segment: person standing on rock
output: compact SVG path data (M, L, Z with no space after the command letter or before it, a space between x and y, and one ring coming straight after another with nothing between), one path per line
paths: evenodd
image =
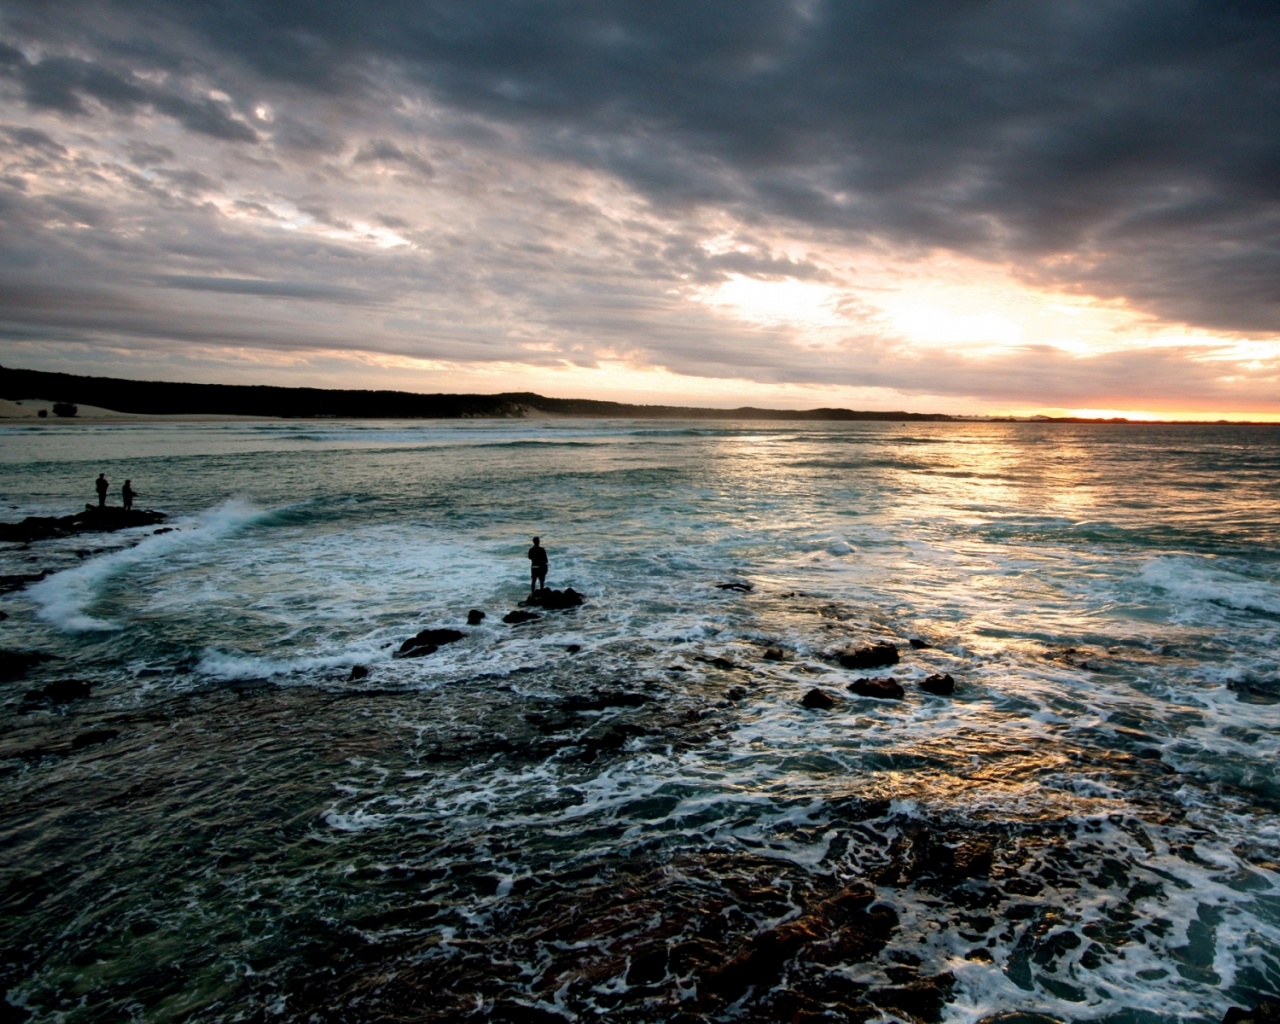
M127 479L124 484L122 490L123 508L127 511L132 509L132 504L133 500L137 495L131 486L131 481Z
M539 583L544 590L548 564L547 550L540 545L540 538L535 536L533 540L533 545L528 552L528 557L531 563L531 595L535 594L539 588Z
M105 507L109 487L109 483L104 473L100 473L96 481L96 488L98 496L98 507Z

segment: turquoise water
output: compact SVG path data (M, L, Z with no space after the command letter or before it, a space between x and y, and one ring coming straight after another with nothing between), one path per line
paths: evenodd
M3 428L0 467L9 519L71 512L90 499L100 470L176 526L3 547L0 574L51 572L1 599L0 646L59 656L1 687L6 726L0 815L7 1001L40 1020L477 1019L757 1020L861 1005L907 1013L903 988L943 993L937 1016L961 1022L1027 1009L1064 1021L1202 1021L1280 990L1279 680L1274 653L1280 614L1280 428L1031 424L715 424L539 420L414 423L54 424ZM726 990L724 963L853 884L870 886L882 920L895 919L878 951L814 939L784 965ZM552 556L548 584L585 593L586 605L516 627L500 620L527 592L526 548L537 533ZM864 673L840 667L839 651L881 640L900 648L900 664ZM23 702L28 689L68 676L92 681L92 697L59 706ZM404 638L439 625L463 629L465 638L421 659L393 657ZM906 688L901 702L858 697L846 688L859 675L891 675ZM957 681L951 698L922 692L920 680L945 671ZM820 712L799 703L815 687L836 701ZM72 750L70 741L98 729L116 735ZM953 866L977 848L979 868Z

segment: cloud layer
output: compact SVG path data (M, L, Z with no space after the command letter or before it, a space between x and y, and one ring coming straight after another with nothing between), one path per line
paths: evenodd
M206 377L241 359L265 373L284 359L420 360L440 390L456 368L511 367L548 390L557 368L619 366L729 382L859 389L883 399L1057 407L1280 411L1280 13L1273 4L1238 2L764 2L403 2L227 3L186 0L70 1L0 8L0 349L5 362L59 369L72 361L173 377L202 366ZM937 320L933 338L905 333L882 298L929 279L970 286L976 275L1115 311L1110 332L986 344ZM828 307L765 315L716 300L745 283L767 296L829 295ZM826 290L782 292L788 281Z

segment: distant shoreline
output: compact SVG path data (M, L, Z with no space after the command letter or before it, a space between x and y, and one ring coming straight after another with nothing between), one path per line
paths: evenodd
M0 367L0 422L100 422L358 419L446 419L611 418L667 420L830 422L1008 422L1157 425L1275 425L1254 421L1200 420L1133 420L1125 418L962 416L934 413L863 411L835 408L780 410L744 407L734 409L626 404L593 400L548 398L534 393L468 394L421 394L406 392L158 382L84 376ZM75 415L65 415L65 408L75 406ZM63 416L54 408L64 406Z

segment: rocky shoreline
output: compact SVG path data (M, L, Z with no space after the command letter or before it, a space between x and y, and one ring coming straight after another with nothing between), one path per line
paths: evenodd
M159 525L167 519L165 514L154 510L126 509L115 506L98 506L87 504L82 512L59 517L30 516L17 523L0 523L0 542L27 543L88 533L112 532L130 528Z

